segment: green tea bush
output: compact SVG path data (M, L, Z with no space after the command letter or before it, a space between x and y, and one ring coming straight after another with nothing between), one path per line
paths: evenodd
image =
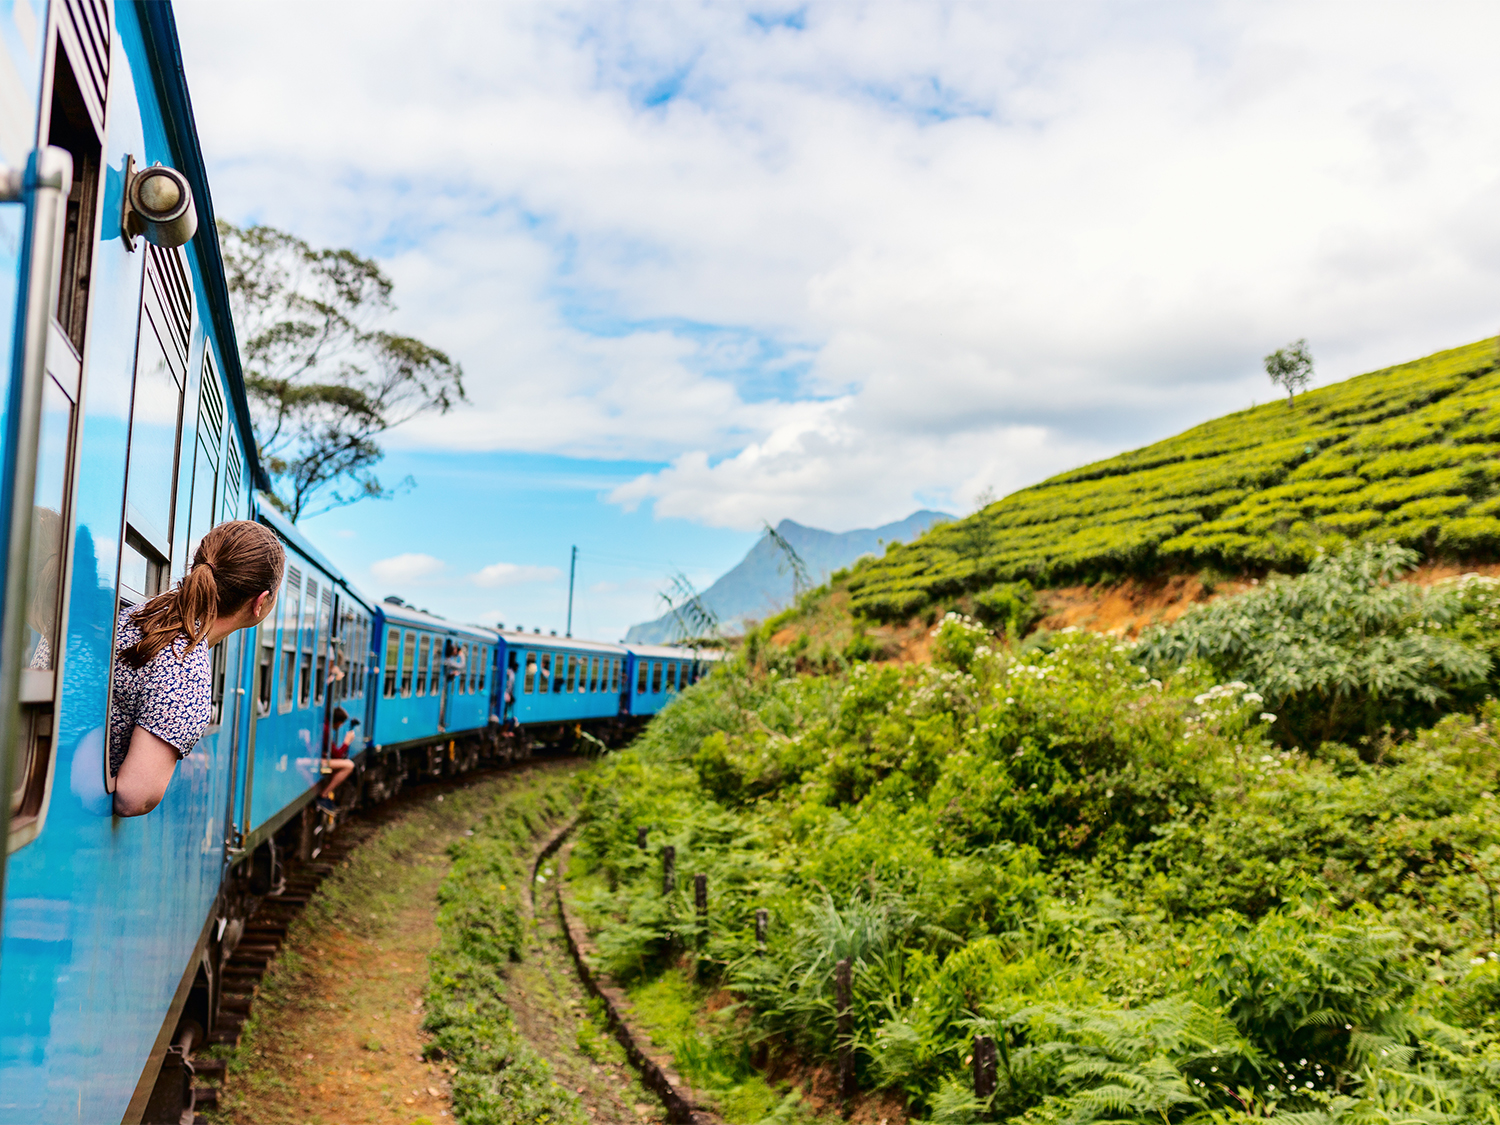
M1500 1121L1500 961L1491 891L1500 889L1500 705L1461 693L1491 649L1499 583L1471 577L1426 594L1394 579L1411 557L1391 547L1322 558L1307 578L1265 583L1224 622L1238 638L1235 659L1295 629L1322 632L1336 671L1304 666L1299 683L1364 683L1377 672L1350 672L1342 643L1355 635L1455 671L1432 707L1475 705L1408 739L1380 738L1359 752L1330 741L1312 755L1273 742L1284 726L1261 683L1215 670L1216 643L1147 658L1147 648L1071 631L1013 651L978 623L953 613L935 626L933 667L858 664L822 675L792 675L772 647L737 657L668 706L635 746L592 771L574 864L583 911L610 966L640 988L683 965L703 989L729 988L738 1005L716 1049L733 1058L788 1053L826 1064L838 1048L833 965L851 961L856 1075L862 1087L902 1092L912 1115L936 1122L1305 1122ZM997 1093L975 1098L968 1072L978 1034L994 1038L1001 1058ZM706 926L694 910L689 873L707 874L711 902ZM660 849L676 847L679 886L662 894ZM772 918L765 952L755 946L755 910Z
M1253 683L1271 712L1279 716L1283 743L1315 746L1324 741L1369 740L1387 726L1410 729L1432 723L1444 704L1485 682L1493 663L1483 648L1448 630L1462 619L1475 620L1464 598L1475 599L1479 587L1444 585L1429 590L1397 579L1419 561L1416 552L1389 544L1361 544L1334 555L1318 554L1306 575L1293 579L1274 576L1250 592L1191 608L1171 626L1150 632L1138 651L1145 663L1160 667L1201 659L1223 678L1235 677Z

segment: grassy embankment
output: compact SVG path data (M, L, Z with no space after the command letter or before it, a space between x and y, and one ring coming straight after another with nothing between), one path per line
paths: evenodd
M1015 649L974 622L950 617L937 632L931 665L840 664L823 675L797 675L794 656L761 640L668 707L637 745L588 776L587 819L573 856L601 958L644 1001L660 1001L681 1053L727 1060L719 1088L735 1090L752 1058L773 1072L830 1066L837 1044L831 967L843 957L854 962L854 1043L860 1088L904 1100L910 1114L935 1122L1380 1123L1500 1122L1500 966L1494 895L1500 888L1500 749L1493 638L1500 584L1483 580L1428 589L1388 580L1416 559L1386 550L1319 564L1296 582L1272 582L1135 645L1087 634L1055 634ZM994 1038L1001 1056L996 1094L975 1098L966 1069L978 1034ZM697 925L689 875L707 873L712 900L707 933ZM660 848L677 848L678 892L660 894ZM752 925L757 907L773 917L768 954L755 956ZM746 1122L771 1104L764 1095L739 1111ZM647 852L636 849L636 827L653 828Z

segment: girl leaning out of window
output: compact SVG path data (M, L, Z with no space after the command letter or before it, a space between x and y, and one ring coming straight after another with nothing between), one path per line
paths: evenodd
M221 523L205 534L194 555L190 569L177 587L123 613L118 623L109 730L110 771L115 777L114 812L123 818L150 813L162 799L178 762L192 751L212 718L212 648L233 632L258 625L272 611L285 563L283 547L267 527L249 520Z

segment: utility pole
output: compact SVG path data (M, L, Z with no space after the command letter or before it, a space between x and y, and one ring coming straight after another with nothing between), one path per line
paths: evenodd
M576 574L577 548L575 544L571 549L570 574L567 617L566 636L571 637L571 626L573 610L574 590L574 582Z

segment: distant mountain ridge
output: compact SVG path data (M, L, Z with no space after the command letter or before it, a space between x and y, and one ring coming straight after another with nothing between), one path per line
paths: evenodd
M769 536L763 536L739 563L702 592L703 602L714 611L723 626L732 630L748 619L762 619L790 605L793 595L793 578L783 553ZM922 509L900 521L874 528L835 533L805 526L785 518L775 529L800 555L815 585L824 581L830 573L851 564L865 554L881 554L889 541L910 542L937 523L955 519L951 515ZM631 626L625 640L640 643L666 643L674 639L675 624L669 613L654 620Z

